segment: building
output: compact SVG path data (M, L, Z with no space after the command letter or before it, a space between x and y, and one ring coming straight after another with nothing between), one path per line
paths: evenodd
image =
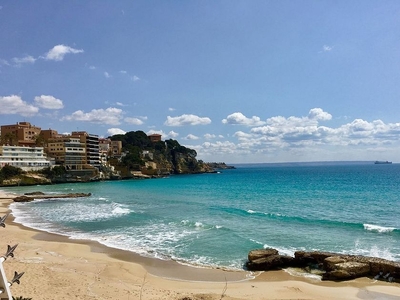
M36 126L31 125L29 122L19 122L12 125L1 125L1 144L4 145L27 146L36 146L36 140L41 132L41 128Z
M71 135L73 137L77 137L79 138L81 142L85 143L86 147L86 149L87 163L95 167L99 168L100 166L100 161L99 140L99 136L82 131L78 131L80 132L72 132Z
M4 167L5 165L9 165L15 167L21 168L25 171L35 171L52 166L49 160L47 160L45 153L44 155L43 147L32 147L16 146L4 145L0 147L0 168Z
M161 141L161 139L162 135L158 134L150 134L152 135L148 135L148 136L152 142L157 142Z
M50 140L49 140L47 144L47 155L55 159L56 164L64 165L67 169L74 170L79 170L84 169L87 162L86 147L85 143L82 143L79 137L63 136Z

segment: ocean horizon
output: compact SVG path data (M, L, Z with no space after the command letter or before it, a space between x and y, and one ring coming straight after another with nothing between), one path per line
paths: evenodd
M313 251L325 251L378 257L400 262L400 164L376 165L372 162L300 162L296 163L233 164L237 169L219 171L213 174L175 175L160 179L112 181L22 187L0 188L8 192L21 193L36 191L55 194L77 192L91 193L90 197L82 198L36 200L29 203L12 203L11 208L16 222L32 228L63 235L74 239L93 240L110 247L131 251L145 256L168 260L172 259L185 264L238 270L243 269L249 250L268 247L277 249L281 254L293 255L296 250Z

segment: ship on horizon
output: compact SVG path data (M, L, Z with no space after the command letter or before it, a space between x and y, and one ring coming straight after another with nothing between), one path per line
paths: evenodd
M378 164L392 164L392 162L390 161L376 161L373 163Z

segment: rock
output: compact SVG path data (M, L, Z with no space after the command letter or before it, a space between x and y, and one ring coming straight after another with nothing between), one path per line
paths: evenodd
M323 265L324 270L329 271L335 270L335 265L339 263L343 263L347 261L343 258L339 256L330 256L332 257L328 257L324 260Z
M272 255L276 255L278 254L278 250L270 248L266 248L268 249L259 249L251 250L248 254L248 260L251 262L255 260L263 257L267 257Z
M24 196L24 195L22 196L18 196L13 199L14 202L30 202L34 200L34 198L28 196Z
M371 273L370 272L370 268L369 264L357 262L345 261L347 262L343 262L332 265L334 269L334 270L328 272L323 275L323 279L336 280L341 280L362 277L366 276Z
M37 191L35 192L24 193L24 195L45 195L43 192Z
M66 198L70 198L87 197L91 196L91 193L69 193L69 194L47 195L45 194L39 195L25 196L27 195L18 196L13 199L15 203L16 202L30 202L34 200L35 199L49 199Z
M341 256L339 254L335 253L328 252L314 251L310 252L300 251L296 251L294 255L297 262L305 262L315 264L322 264L327 257L337 256Z
M247 262L246 265L247 269L251 271L258 271L275 270L284 268L290 266L292 261L294 260L294 258L289 256L281 255L270 255L270 256L259 258L252 261Z
M297 267L320 270L326 273L322 276L324 280L344 280L367 276L371 278L393 282L400 282L400 262L391 261L379 258L354 255L346 255L337 253L314 251L310 252L302 251L295 252L295 257L279 255L278 251L274 249L257 249L249 252L246 266L248 270L271 270L289 267Z
M333 270L335 271L328 272L322 275L322 280L345 280L352 279L351 275L347 272L344 270Z

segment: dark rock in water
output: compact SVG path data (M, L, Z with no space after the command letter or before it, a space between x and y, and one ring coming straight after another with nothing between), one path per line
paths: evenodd
M265 248L267 249L259 249L251 250L248 255L248 260L251 262L257 259L270 256L273 255L278 255L278 251L275 249L269 248Z
M34 192L23 193L25 194L23 195L46 195L42 192L38 191Z
M54 194L50 195L42 194L37 194L29 196L24 195L15 197L13 200L15 202L30 202L34 200L35 199L47 199L66 198L70 198L87 197L91 196L91 193L70 193L68 194L60 194L56 195Z
M32 197L27 196L23 195L24 196L19 196L14 198L14 200L13 198L14 202L30 202L34 200L34 198Z
M277 254L273 254L265 257L258 258L254 260L247 262L246 266L248 270L254 271L271 270L275 270L283 268L290 266L294 258L289 256L281 255Z
M266 271L290 267L300 267L306 269L317 269L323 271L322 280L333 280L338 281L352 279L365 276L381 280L392 282L400 282L400 262L396 262L374 257L370 257L355 255L345 255L337 253L313 251L312 252L300 251L295 252L295 257L280 255L276 249L257 249L249 252L246 266L248 270Z

